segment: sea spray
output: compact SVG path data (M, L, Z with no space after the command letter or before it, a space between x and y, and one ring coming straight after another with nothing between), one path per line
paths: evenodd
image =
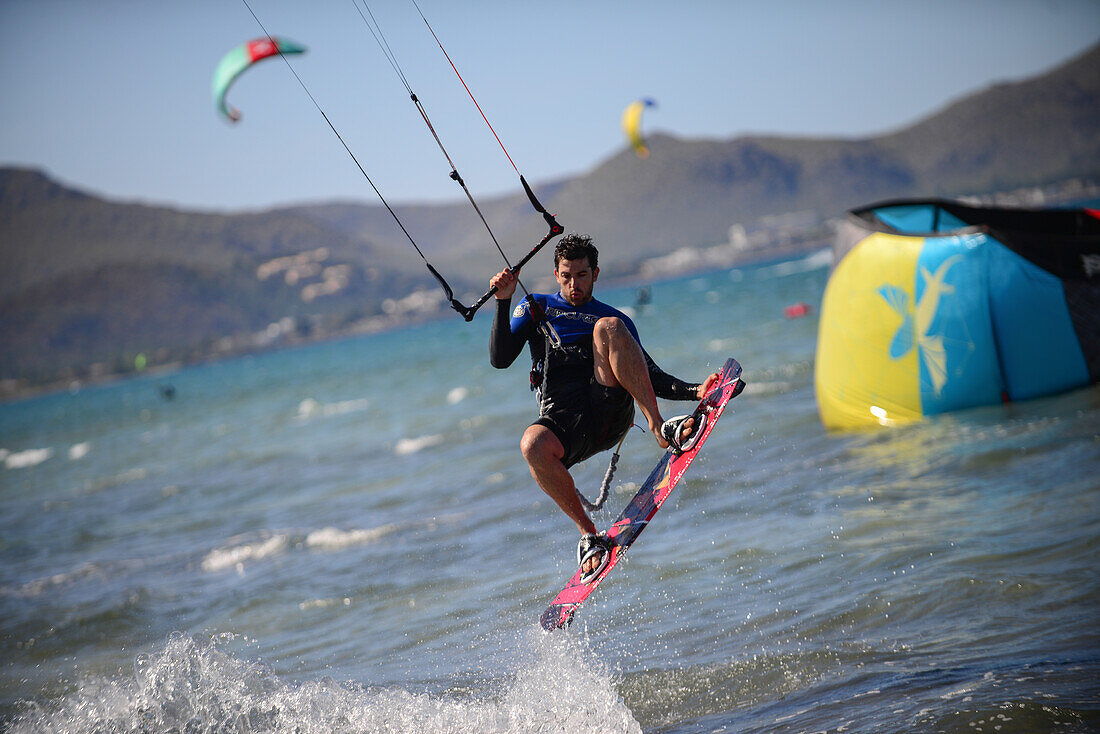
M113 678L85 677L69 694L49 702L24 702L10 729L12 733L81 732L315 732L410 733L482 732L486 733L591 731L633 733L642 731L615 689L613 680L581 641L566 634L549 635L533 628L516 640L498 641L497 656L509 660L489 689L495 692L474 694L461 684L436 694L395 687L383 688L325 678L296 683L277 676L264 663L247 661L233 653L242 641L237 635L222 634L203 639L175 633L156 651L136 657L132 671Z

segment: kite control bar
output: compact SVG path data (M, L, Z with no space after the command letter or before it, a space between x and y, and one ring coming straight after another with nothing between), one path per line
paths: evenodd
M511 268L516 274L534 255L538 253L547 242L554 237L561 234L564 230L554 219L552 215L543 213L551 227L547 235L528 253ZM459 308L452 299L452 305L463 316L466 321L471 321L477 310L497 292L497 287L492 287L471 306Z
M519 270L553 238L563 233L564 229L548 211L543 206L521 174L520 181L534 208L542 214L549 227L548 233L521 259L509 268L514 273L518 274ZM465 321L470 322L479 308L487 302L497 291L497 287L492 287L470 306L466 306L454 298L453 291L442 276L428 263L429 269L443 287L452 308L464 317Z

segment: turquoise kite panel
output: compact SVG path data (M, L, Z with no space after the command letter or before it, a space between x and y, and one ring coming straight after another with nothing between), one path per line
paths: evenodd
M1022 400L1065 391L1087 385L1090 379L1085 358L1069 312L1061 279L1031 263L991 238L986 254L988 271L990 306L995 334L1009 397L1013 400Z
M989 307L989 290L981 251L989 246L987 235L981 234L927 239L917 262L915 325L919 351L921 404L923 413L928 415L1000 402L1003 390Z
M900 233L909 233L918 234L956 230L970 225L947 211L932 204L917 204L913 205L901 205L877 208L873 212L880 220Z

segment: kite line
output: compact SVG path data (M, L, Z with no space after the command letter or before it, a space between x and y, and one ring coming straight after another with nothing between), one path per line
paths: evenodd
M477 202L465 183L421 102L415 93L367 2L363 0L364 13L357 0L352 0L356 10L405 88L449 165L451 170L449 176L460 185L484 226L506 266L517 277L517 283L522 289L538 327L554 346L560 346L560 338L518 277L519 270L552 239L565 230L540 202L516 165L415 0L413 4L509 161L519 176L521 185L534 209L543 216L549 228L547 234L522 258L513 265L504 251ZM284 53L279 49L279 55L381 202L442 288L449 305L467 321L471 321L477 310L495 294L497 289L491 288L469 307L458 301L451 286L443 276L430 262L394 209L390 205L329 117ZM247 0L241 0L266 36L271 37L265 26Z

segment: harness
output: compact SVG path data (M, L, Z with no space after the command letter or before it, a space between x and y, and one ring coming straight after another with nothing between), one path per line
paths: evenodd
M544 334L542 355L532 354L532 367L529 375L531 390L536 392L540 415L545 414L547 397L544 389L550 369L551 355L557 355L556 369L564 366L585 367L590 373L594 366L594 361L591 338L583 338L572 344L555 343ZM590 501L577 488L577 497L588 512L598 511L604 507L609 495L609 490L620 456L621 449L626 437L624 433L611 458L600 488L598 497L594 502Z

